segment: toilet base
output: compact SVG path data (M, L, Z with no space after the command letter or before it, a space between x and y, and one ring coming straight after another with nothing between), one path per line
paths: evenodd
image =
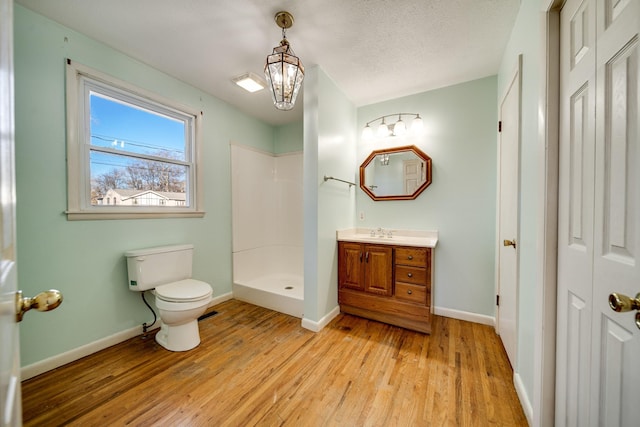
M161 327L155 337L156 342L168 350L177 352L190 350L198 346L200 342L199 329L197 319L194 320L180 325L168 325L161 321Z

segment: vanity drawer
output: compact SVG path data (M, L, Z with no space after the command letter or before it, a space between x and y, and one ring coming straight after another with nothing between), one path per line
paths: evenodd
M398 281L416 284L421 285L426 285L426 269L422 268L412 267L397 265L395 269L395 280Z
M399 282L396 282L395 287L395 294L396 298L404 300L418 303L422 304L426 304L426 300L427 294L425 286L422 286Z
M425 267L427 263L427 253L428 249L424 248L399 247L395 249L395 264L402 265Z

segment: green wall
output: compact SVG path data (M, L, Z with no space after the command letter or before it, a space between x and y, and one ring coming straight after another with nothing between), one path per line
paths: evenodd
M395 229L438 230L439 240L435 253L433 294L435 307L462 311L493 317L495 308L496 176L497 148L496 76L482 79L363 107L358 110L358 130L362 130L366 123L380 116L400 112L419 113L425 122L425 136L390 137L383 140L363 141L358 142L358 167L373 150L394 146L415 145L432 158L432 184L414 200L402 201L374 201L358 188L357 195L357 214L364 213L365 220L356 220L357 227ZM405 116L403 120L409 125L413 118Z
M277 126L274 133L274 154L280 154L292 152L299 152L303 151L303 121Z
M522 108L520 166L520 231L519 254L518 337L517 363L514 369L527 394L526 398L530 403L533 397L534 385L535 325L537 320L535 310L536 304L541 304L536 299L536 288L542 284L538 246L542 244L539 214L540 192L539 184L544 178L540 160L544 153L545 147L540 145L538 137L538 99L541 80L538 57L541 53L540 41L541 5L540 0L523 0L511 36L504 53L498 76L498 94L504 94L516 68L518 55L522 54L522 85L521 104Z
M355 169L356 109L332 80L318 65L307 69L304 90L304 246L304 280L305 286L304 319L317 323L338 306L337 297L337 256L336 229L353 228L356 188L334 181L324 181L324 175L351 180Z
M127 289L125 250L176 243L191 243L195 244L194 277L212 284L215 296L231 292L231 211L229 142L233 141L274 152L274 128L243 114L221 101L97 42L15 4L16 173L17 189L18 272L19 286L27 296L54 287L64 293L64 303L56 310L45 314L36 312L28 313L20 325L22 365L28 365L153 320L138 294ZM65 61L66 57L204 112L202 158L205 218L199 219L110 220L102 221L66 221L65 110Z

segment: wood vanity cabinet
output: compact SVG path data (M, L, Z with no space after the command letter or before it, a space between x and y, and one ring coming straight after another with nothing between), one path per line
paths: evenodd
M431 248L372 244L338 241L338 297L341 311L347 313L427 333L431 331L430 313L431 309Z

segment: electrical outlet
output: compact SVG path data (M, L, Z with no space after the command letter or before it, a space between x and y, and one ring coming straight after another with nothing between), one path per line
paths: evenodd
M359 215L359 219L362 221L366 220L365 219L365 213L364 211L360 211Z

